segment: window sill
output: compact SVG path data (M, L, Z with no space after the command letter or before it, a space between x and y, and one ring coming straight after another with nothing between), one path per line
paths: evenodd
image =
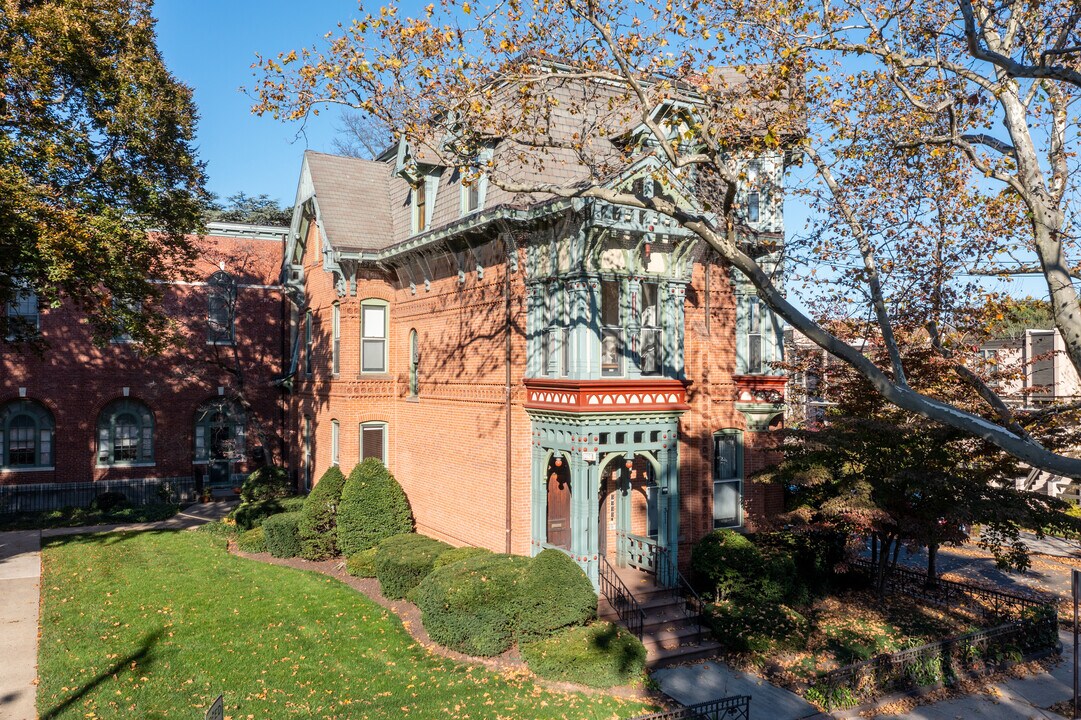
M361 380L385 380L392 379L391 373L385 371L379 372L371 371L373 372L361 372L356 379Z
M212 346L233 346L236 342L232 340L225 340L219 341L211 340L207 340L205 345Z
M420 397L419 399L419 395L413 395L411 396L407 396L405 399L406 402L417 403L419 403Z
M6 474L9 473L13 474L18 473L49 472L55 471L55 466L20 466L16 467L0 467L0 473Z
M156 466L156 462L126 462L120 463L103 464L99 463L95 465L95 469L129 468L154 467Z

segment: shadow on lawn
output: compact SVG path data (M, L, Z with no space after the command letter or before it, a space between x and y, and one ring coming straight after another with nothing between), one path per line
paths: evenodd
M123 658L119 659L109 668L96 676L71 696L56 706L42 713L41 720L51 720L59 715L69 707L77 702L101 683L132 664L137 663L144 668L151 666L153 662L152 650L162 635L164 630L160 628L144 638L138 650Z

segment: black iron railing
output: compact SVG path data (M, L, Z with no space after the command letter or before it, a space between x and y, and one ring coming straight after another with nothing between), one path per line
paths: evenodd
M643 636L643 631L645 614L640 605L616 573L614 569L603 555L599 559L599 583L601 593L616 612L619 618L627 628L641 640Z
M65 507L88 507L98 495L108 492L122 492L132 505L138 506L159 503L183 504L197 501L195 482L192 477L175 477L126 480L105 480L92 482L50 483L10 485L0 485L0 515L53 510Z
M749 720L750 696L734 696L713 701L689 706L675 710L639 716L631 720Z
M705 606L701 598L678 569L667 549L658 545L656 549L656 556L654 564L657 569L657 578L659 583L668 588L683 600L685 614L695 620L697 627L697 634L696 639L700 641L703 633L703 626Z
M894 568L886 572L886 593L898 593L930 603L946 607L972 607L993 618L1016 618L1026 611L1042 607L1047 604L1038 598L1017 593L1006 592L971 584L941 579L929 583L926 573L916 570ZM878 567L870 561L862 558L849 564L874 582Z

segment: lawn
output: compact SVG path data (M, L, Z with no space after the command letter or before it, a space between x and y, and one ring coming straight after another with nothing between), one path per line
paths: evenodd
M227 719L267 718L627 718L653 709L641 704L598 695L562 694L540 689L527 676L499 676L479 666L463 665L430 655L412 640L396 616L333 579L229 556L220 537L190 532L148 532L68 537L49 541L43 553L42 602L38 703L41 718L199 718L218 694L224 693Z
M102 510L84 507L68 507L44 511L14 513L0 516L0 531L32 529L41 529L149 522L164 520L174 516L179 510L179 506L170 504L152 504L150 505Z
M809 608L801 609L809 624L805 645L799 650L775 648L764 653L738 657L739 665L765 672L772 679L783 684L799 681L806 682L823 672L866 660L884 653L892 653L975 630L982 626L980 618L965 610L932 607L905 596L878 597L871 591L848 591L816 600Z

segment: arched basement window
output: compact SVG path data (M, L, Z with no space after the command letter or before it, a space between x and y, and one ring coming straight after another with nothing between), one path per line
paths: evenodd
M139 401L125 398L112 402L103 409L98 419L98 447L97 460L99 465L121 465L141 463L153 463L154 425L153 415L149 408Z
M29 400L21 400L5 404L0 411L0 466L6 469L21 468L49 467L53 464L52 451L54 424L51 413L39 403Z

